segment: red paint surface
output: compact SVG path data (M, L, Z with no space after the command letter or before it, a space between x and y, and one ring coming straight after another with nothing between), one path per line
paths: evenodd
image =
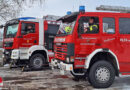
M130 42L121 42L120 39L128 38L126 39L130 40L130 34L126 34L124 35L119 33L119 19L120 17L125 18L130 18L130 13L118 13L96 12L87 12L83 14L79 14L77 20L72 34L71 35L61 36L56 36L54 42L57 43L74 43L75 47L75 51L74 54L75 58L78 57L85 57L93 52L94 50L102 48L107 48L111 50L117 57L119 63L120 71L121 72L130 72ZM78 21L81 16L97 17L99 17L99 31L101 31L97 34L81 34L81 35L79 38L77 30L78 26ZM103 17L108 17L115 18L115 34L111 34L103 33ZM55 52L55 58L56 58L62 61L65 61L66 54L61 52L57 55L57 52ZM80 60L82 61L75 60L74 62L74 66L77 65L84 65L85 61L86 60ZM58 38L65 38L65 41L63 42L58 42L56 39ZM81 43L86 43L93 44L94 42L94 45L84 45ZM86 38L94 38L96 39L91 39L88 43ZM109 39L114 39L107 42L104 41ZM66 47L60 46L64 48ZM55 48L57 49L56 45ZM57 56L59 55L61 55L62 56Z

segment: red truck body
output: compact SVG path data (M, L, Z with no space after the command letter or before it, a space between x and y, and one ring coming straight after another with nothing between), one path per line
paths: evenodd
M91 68L94 68L95 63L97 63L104 60L105 61L111 63L112 67L113 66L115 73L116 76L119 76L119 74L126 75L126 74L130 75L130 55L129 57L130 49L130 13L122 13L102 12L80 12L78 13L72 13L71 15L67 15L63 17L60 19L63 23L68 22L68 23L75 22L71 34L61 34L55 37L54 44L55 42L54 49L55 54L54 61L54 62L58 62L61 69L71 71L72 75L77 76L81 76L85 75L83 73L91 74L89 73L92 71ZM80 24L82 22L88 22L90 21L86 19L91 17L95 17L95 19L98 19L96 25L97 23L99 31L96 33L79 33L80 28L79 30ZM92 83L93 86L98 88L107 86L103 84L100 83L100 85L96 83L97 84L94 84ZM104 29L107 27L109 29ZM104 31L104 30L108 30L109 31ZM80 69L81 71L81 72L79 71ZM91 78L91 76L88 77ZM92 81L92 79L89 80ZM110 86L110 84L107 85Z
M36 59L35 63L41 63L41 67L43 63L43 65L47 65L51 58L52 59L54 57L53 48L53 44L54 38L56 34L59 27L59 23L55 21L46 20L44 19L31 18L27 18L23 17L25 18L20 18L11 20L9 21L5 24L4 32L3 43L4 52L3 56L5 65L6 63L13 64L22 65L23 63L29 65L29 64L31 57L37 54L41 54L37 56L37 57L41 56L41 61L39 61L40 59ZM32 27L32 31L28 31L28 26L30 26Z

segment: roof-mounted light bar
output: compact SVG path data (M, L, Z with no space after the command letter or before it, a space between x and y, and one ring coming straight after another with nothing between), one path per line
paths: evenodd
M73 12L69 11L68 10L67 15L69 15Z
M85 12L85 6L80 6L79 8L79 12Z
M17 19L21 20L25 20L32 19L37 19L34 17L22 17Z

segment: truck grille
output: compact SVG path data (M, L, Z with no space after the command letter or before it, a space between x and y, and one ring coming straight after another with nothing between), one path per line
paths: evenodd
M12 47L13 46L13 42L4 42L4 47Z
M65 43L59 43L61 44L56 43L54 46L55 58L61 60L65 60L67 53L67 44Z

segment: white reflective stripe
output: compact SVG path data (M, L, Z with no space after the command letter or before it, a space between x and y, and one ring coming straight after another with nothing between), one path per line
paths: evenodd
M88 69L91 61L94 55L95 55L100 52L103 52L103 49L96 49L96 50L91 53L91 54L86 57L85 66L86 69ZM110 50L108 52L110 53L115 57L118 69L119 70L120 69L118 60L116 55Z
M44 45L44 30L43 19L39 19L39 45Z

